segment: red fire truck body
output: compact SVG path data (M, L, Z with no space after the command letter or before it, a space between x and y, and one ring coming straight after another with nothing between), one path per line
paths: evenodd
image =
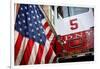
M89 53L93 53L94 45L94 20L93 9L91 8L74 7L68 7L64 6L64 7L59 6L54 8L55 18L55 24L53 24L53 26L57 34L57 39L55 49L54 48L56 55L57 53L57 56L61 57L65 57L78 55L82 54L81 55L84 53L85 54Z
M63 46L58 40L56 43L56 54L58 55L62 55L62 57L64 53L63 52L64 49L69 57L70 56L77 54L85 53L89 52L93 49L94 45L94 30L92 27L91 29L80 32L75 33L67 35L61 36L60 37L60 38L63 43Z

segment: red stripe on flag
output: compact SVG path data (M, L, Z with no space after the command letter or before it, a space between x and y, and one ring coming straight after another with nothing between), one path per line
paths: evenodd
M45 58L45 63L49 63L49 61L52 55L53 51L51 44L48 52Z
M48 22L45 22L45 23L43 26L45 30L49 25L48 24Z
M19 32L17 40L15 44L14 53L15 57L14 60L15 58L15 62L18 55L21 45L23 38L23 37Z
M39 47L38 52L36 57L35 64L40 64L42 58L44 47L43 45L39 45Z
M50 30L46 36L47 36L47 39L49 39L50 35L51 37L52 31Z
M51 57L54 51L52 45L53 47L56 39L54 36L50 44L50 47L47 54L45 59L45 63L49 63ZM56 59L56 58L52 61L54 62Z
M29 39L29 40L26 47L22 60L20 64L20 65L24 65L28 64L29 59L32 51L32 49L34 45L34 41L31 39Z
M54 59L53 58L53 63L56 63L57 57L56 55Z

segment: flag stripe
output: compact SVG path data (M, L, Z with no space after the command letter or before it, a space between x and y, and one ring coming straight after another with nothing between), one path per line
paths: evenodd
M15 51L14 49L15 53L15 62L18 55L21 45L23 38L23 37L19 32L18 38L15 44Z
M39 48L39 44L36 42L35 42L33 47L32 52L30 56L30 58L28 64L34 64L35 62L36 56Z
M43 23L43 26L46 36L50 30L50 25L49 27L48 22L44 21L46 23Z
M53 45L54 46L55 41L55 37L53 33L52 33L49 39L50 45ZM55 60L56 55L52 47L52 50L53 52L51 57L49 61L50 63L55 61L56 59Z
M26 49L24 53L23 58L20 64L23 65L24 63L24 65L28 64L29 58L31 54L33 45L34 43L32 39L29 39L28 43L27 44Z
M52 31L50 30L46 36L47 36L47 39L49 39L50 35L51 37Z
M19 33L16 31L14 31L14 43L16 43L18 36Z
M54 43L55 38L53 33L52 33L49 39L50 43Z
M45 30L48 26L49 26L47 21L43 26Z
M50 42L50 47L46 56L45 63L48 63L50 61L51 63L53 60L52 60L55 57L55 53L54 53L53 48L52 48L53 42L55 41L54 34L52 33L49 39L49 42ZM50 56L54 56L50 58ZM52 53L53 53L53 54ZM51 59L51 60L50 59Z
M20 49L18 55L16 59L16 63L14 64L19 65L22 59L26 46L28 39L27 38L23 38L23 41L22 41Z
M57 61L57 57L54 52L55 57L53 59L53 63L56 63ZM51 60L50 59L50 61L51 61Z
M54 60L56 55L55 54L53 51L51 58L50 56L49 64L50 63L51 63L55 61L56 60Z
M47 54L45 59L45 63L49 63L50 57L51 55L52 57L53 49L52 51L52 47L51 44Z
M48 26L45 31L46 35L47 35L50 30L50 27Z
M44 26L44 25L47 21L45 19L41 19L43 20L41 21L43 26Z
M35 64L40 64L43 52L44 48L44 46L43 45L39 45L38 53L37 53L36 57Z
M43 53L41 63L45 63L45 57L48 51L50 46L50 43L47 39L45 44Z

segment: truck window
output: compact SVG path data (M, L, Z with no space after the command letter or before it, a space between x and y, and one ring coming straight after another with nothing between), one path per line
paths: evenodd
M77 7L70 7L62 6L58 6L57 9L57 18L61 18L60 17L64 18L69 17L75 15L81 14L89 11L89 8Z

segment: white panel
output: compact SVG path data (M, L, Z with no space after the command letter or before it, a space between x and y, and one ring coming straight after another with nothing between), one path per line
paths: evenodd
M91 11L81 14L69 17L62 19L58 19L56 23L55 24L55 29L58 35L64 35L73 33L86 30L89 29L89 28L94 26L94 20L92 11ZM78 20L73 22L75 23L76 21L78 25L78 28L73 30L71 29L72 25L70 25L70 20L73 20L71 19L76 19Z

